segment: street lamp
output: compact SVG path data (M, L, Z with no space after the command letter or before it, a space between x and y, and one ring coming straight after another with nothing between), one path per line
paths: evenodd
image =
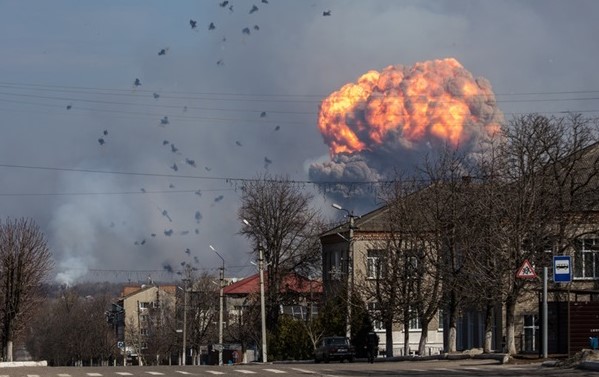
M265 301L264 284L264 266L263 251L260 243L258 243L259 259L260 288L261 306L261 320L262 342L262 359L265 364L267 361L267 351L266 328ZM245 219L243 219L244 224L251 228L251 224Z
M219 305L219 365L223 365L223 296L224 282L225 260L212 245L209 245L210 249L218 255L222 261L222 266L220 269L220 284Z
M183 314L183 329L182 334L183 338L182 343L182 350L181 365L186 365L186 347L187 325L187 284L190 279L184 278L182 280L184 284L183 292L184 297Z
M354 224L356 218L360 218L360 216L354 215L353 212L348 210L337 204L333 203L332 207L338 210L346 212L349 219L349 236L347 239L338 233L339 237L340 236L348 242L348 265L347 304L346 334L347 339L351 339L351 320L352 314L351 301L353 293L354 276L353 272L354 270L353 266L354 262L353 257L353 239L355 226Z

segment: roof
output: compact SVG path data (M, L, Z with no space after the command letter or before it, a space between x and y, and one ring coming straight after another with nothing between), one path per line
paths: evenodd
M382 206L360 217L355 216L354 225L354 233L365 232L388 232L389 226L386 217L389 207L387 206ZM349 220L324 232L320 236L321 239L328 236L334 236L339 233L343 234L349 231Z
M284 277L280 288L281 292L290 291L301 293L322 293L323 289L321 281L309 279L300 275L292 272ZM259 273L247 277L223 288L223 293L226 295L246 295L260 292L260 284ZM264 272L265 290L268 290L267 283L268 272Z
M161 286L155 285L147 285L143 285L127 286L123 287L123 290L121 294L121 299L126 299L136 295L137 294L142 292L153 288L157 288L157 289L171 294L175 294L177 289L175 285L165 285Z

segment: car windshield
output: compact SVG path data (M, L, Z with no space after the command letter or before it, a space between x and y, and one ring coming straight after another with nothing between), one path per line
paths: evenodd
M332 338L327 340L327 344L332 345L346 345L347 343L346 339L344 338Z

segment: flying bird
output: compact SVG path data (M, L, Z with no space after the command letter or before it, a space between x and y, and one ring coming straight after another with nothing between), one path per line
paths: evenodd
M69 110L72 108L72 104L71 106L70 104L66 106L66 109Z
M224 62L223 59L219 59L216 64L218 65L216 66L224 66Z
M104 136L108 135L108 131L106 130L104 130L103 133L103 135L106 135Z
M195 230L195 234L199 234L199 229L196 228Z
M247 27L243 29L242 32L244 34L249 35L250 33L250 29Z
M134 82L134 86L140 86L142 85L140 79L138 78L136 78Z
M197 21L196 21L192 19L190 19L189 23L192 29L195 29L197 26Z
M161 96L157 93L155 91L153 94L153 98L156 99L157 99Z
M160 120L160 124L163 125L168 125L169 123L168 117L166 116L165 116Z
M274 131L279 131L280 129L280 125L277 125L274 129Z
M185 235L189 234L189 230L185 230L180 232L181 235Z
M241 147L242 145L243 144L239 141L234 142L236 143L236 145Z
M220 195L214 199L214 202L218 202L222 201L224 197L223 195Z
M209 168L211 167L205 166L205 170L209 172L210 171L213 169Z
M267 169L268 167L272 162L273 161L266 157L264 157L264 168Z
M254 4L249 12L249 14L251 14L256 12L260 9L255 5Z
M199 189L195 191L194 194L198 195L199 196L203 195L202 194L201 189L200 191Z
M227 6L229 3L230 2L226 0L224 1L220 3L219 2L220 7L224 7L223 8Z
M171 144L171 150L173 153L177 153L178 152L178 148L176 148L174 144Z
M195 161L191 159L187 158L186 157L185 161L187 164L193 167L196 167Z
M331 10L326 10L328 11L323 11L323 16L331 16Z
M178 168L175 162L171 167L171 170L172 168L175 172L178 171Z
M165 146L163 145L168 145L169 143L169 141L167 140L163 140L162 145Z
M257 31L261 30L259 29L261 28L257 25L254 25L253 29Z
M183 108L183 112L187 112L187 106L184 106Z
M105 143L105 142L104 138L99 138L98 141L100 145L104 145Z
M175 185L171 183L170 185L169 183L169 188L171 189L175 188Z
M201 219L202 219L202 215L201 215L200 211L196 211L194 216L197 223L199 224Z
M173 233L173 230L171 229L166 230L164 232L165 236L166 236L170 237Z
M171 218L166 210L163 210L162 213L162 215L168 219L170 223L171 221L172 223L172 218Z
M191 254L191 250L188 248L186 248L185 252L188 256L189 255Z
M213 30L215 29L215 25L212 21L209 25L208 30Z
M146 193L146 192L145 188L140 188L140 190L142 193Z
M268 0L261 0L262 3L267 4L269 3Z
M164 49L161 49L158 53L159 56L163 56L166 55L167 49L163 48Z
M260 117L263 118L267 116L265 115L267 115L265 111L263 111L260 113Z

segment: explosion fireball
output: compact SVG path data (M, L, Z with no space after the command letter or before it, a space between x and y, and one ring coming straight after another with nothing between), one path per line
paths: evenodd
M364 74L354 83L348 83L322 100L318 118L318 126L325 142L329 147L331 161L312 164L309 169L310 178L316 182L355 182L388 179L398 170L413 169L421 160L422 154L447 145L468 152L474 152L484 137L492 135L499 130L503 115L497 107L490 83L485 78L476 78L454 58L421 62L409 67L400 65L387 67L380 72L372 70Z

